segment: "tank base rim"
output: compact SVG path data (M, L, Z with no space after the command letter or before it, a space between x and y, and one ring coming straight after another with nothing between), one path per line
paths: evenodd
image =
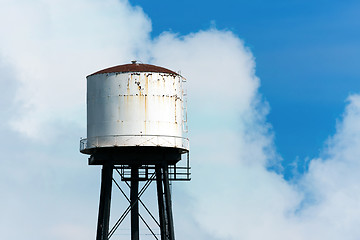
M88 165L104 165L108 164L113 165L154 165L161 164L174 165L181 160L181 155L188 152L183 149L167 147L161 147L138 146L134 147L119 147L99 148L95 149L89 158Z

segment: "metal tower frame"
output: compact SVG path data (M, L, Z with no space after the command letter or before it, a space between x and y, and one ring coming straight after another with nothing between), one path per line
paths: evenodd
M109 240L130 212L131 220L131 240L140 240L139 219L143 220L142 221L154 237L154 239L160 240L175 240L175 236L172 209L170 186L170 181L187 181L191 180L189 155L187 152L186 166L176 166L176 162L171 164L167 161L161 161L152 165L131 164L123 165L115 165L111 161L102 165L100 198L99 207L97 233L96 240ZM111 229L109 225L111 205L112 184L113 182L129 203L129 205ZM158 208L158 222L140 198L153 181L156 181ZM160 229L160 239L157 236L139 212L139 203L141 204ZM130 188L130 199L126 194L119 184L113 176L114 171L119 175L121 180ZM139 181L145 181L144 186L139 190Z

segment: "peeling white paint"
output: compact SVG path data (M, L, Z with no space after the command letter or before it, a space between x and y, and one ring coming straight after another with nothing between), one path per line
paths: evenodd
M87 77L87 139L83 139L81 145L81 151L87 153L93 148L109 147L114 146L154 146L179 148L186 152L189 148L188 139L184 138L183 134L184 124L183 117L185 107L184 102L182 78L180 75L152 72L128 72L124 73L107 73L91 75Z

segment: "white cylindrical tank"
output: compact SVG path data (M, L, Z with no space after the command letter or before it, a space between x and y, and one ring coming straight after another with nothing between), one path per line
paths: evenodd
M183 85L184 80L182 76L168 69L152 65L144 64L134 63L121 65L105 69L92 74L87 77L87 139L81 139L80 152L88 154L93 153L95 149L103 148L122 147L131 147L142 146L176 148L182 153L188 152L189 148L188 139L183 136L186 122L186 110Z

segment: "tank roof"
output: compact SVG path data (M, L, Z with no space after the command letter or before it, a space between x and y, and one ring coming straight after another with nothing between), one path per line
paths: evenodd
M127 64L115 66L101 70L89 75L90 76L98 74L109 73L115 73L134 72L151 72L166 73L170 74L179 75L179 74L171 70L161 67L153 65L147 64L137 63L137 62L133 60L131 64Z

